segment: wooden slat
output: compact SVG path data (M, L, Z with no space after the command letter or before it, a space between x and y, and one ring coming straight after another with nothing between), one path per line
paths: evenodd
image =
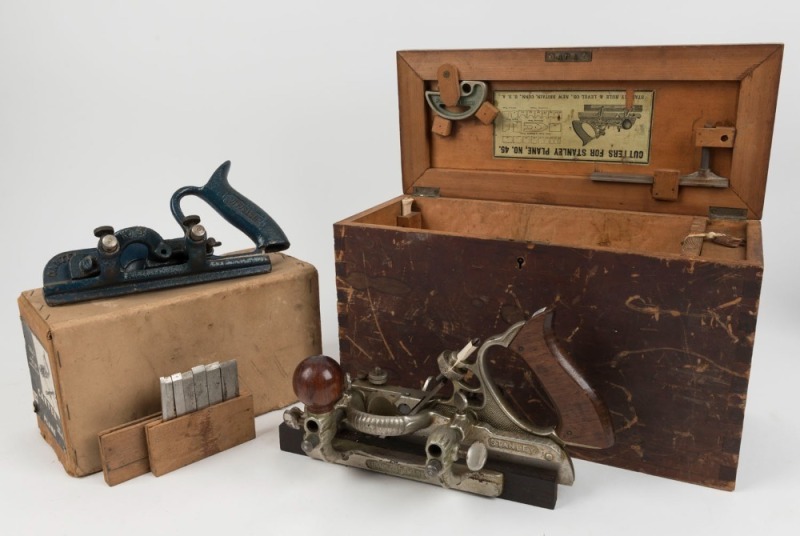
M458 66L461 79L496 80L526 80L531 81L554 80L693 80L698 81L721 80L742 80L767 57L783 47L777 44L755 45L673 46L582 48L557 50L590 50L593 54L592 62L544 62L545 52L552 49L524 49L441 51L403 51L397 55L411 65L418 76L425 80L435 80L438 67L445 62Z
M695 131L695 146L700 147L731 148L735 146L734 145L736 130L734 127L711 127L709 128L700 128Z
M736 145L733 151L732 173L730 179L732 188L742 199L758 220L762 216L773 131L783 48L779 47L749 74L741 83L736 129Z
M403 190L410 193L414 182L424 171L430 167L430 149L428 139L427 117L424 93L425 89L423 81L399 54L397 58L399 99L401 103L422 103L422 106L400 106L400 132Z
M156 413L99 433L98 437L102 467L105 481L109 486L113 486L149 472L150 468L145 431L145 426L150 423L161 422L161 413Z
M150 423L145 426L151 471L158 477L209 456L236 446L255 437L255 427L252 395L248 393L168 421Z
M412 212L406 215L401 215L397 216L397 226L407 228L411 228L422 229L422 218L420 212Z
M666 204L652 198L650 185L594 182L585 177L555 176L546 176L531 174L441 169L431 168L417 181L416 186L437 186L441 188L441 196L447 197L564 205L583 207L694 215L707 214L709 206L722 206L736 208L747 208L736 194L729 189L687 188L682 189L680 202ZM756 217L752 213L747 217Z
M763 249L762 240L761 221L747 221L746 238L746 260L763 265Z
M437 72L437 78L440 95L443 104L447 106L456 106L460 98L460 84L458 70L454 65L445 64L440 66Z
M698 257L701 255L704 242L704 238L701 236L687 236L682 243L681 252L681 256ZM706 232L707 222L707 218L701 217L697 217L693 221L689 231L689 235L698 235Z
M678 198L680 174L678 170L656 170L653 177L652 194L653 198L665 201L676 201Z

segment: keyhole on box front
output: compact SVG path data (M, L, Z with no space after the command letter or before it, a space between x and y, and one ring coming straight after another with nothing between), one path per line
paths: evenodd
M517 265L517 269L522 269L522 268L525 263L525 259L521 257L518 257L516 260L518 267Z

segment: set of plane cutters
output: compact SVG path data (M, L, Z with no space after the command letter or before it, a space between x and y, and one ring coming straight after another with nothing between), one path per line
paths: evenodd
M238 369L236 359L223 362L214 362L207 365L198 365L188 371L180 372L160 378L160 383L162 410L162 419L166 421L239 396Z

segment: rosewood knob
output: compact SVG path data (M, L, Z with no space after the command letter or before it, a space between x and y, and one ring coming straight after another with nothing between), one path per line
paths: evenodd
M300 363L295 370L293 377L293 389L299 400L305 405L307 410L312 413L325 413L331 411L336 403L341 397L343 393L343 383L344 376L340 365L330 357L323 355L316 355L307 358Z

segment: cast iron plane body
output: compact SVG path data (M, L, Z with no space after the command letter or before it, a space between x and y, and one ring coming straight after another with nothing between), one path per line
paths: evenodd
M59 305L220 280L271 272L271 264L268 253L286 250L290 245L286 236L274 220L257 205L231 187L227 178L230 167L229 161L222 164L203 187L187 186L176 191L171 198L171 212L184 231L184 237L165 240L155 231L147 227L138 226L126 228L116 232L110 227L99 227L94 231L99 240L96 247L65 252L53 257L46 265L43 275L43 291L47 305ZM250 252L221 255L213 255L214 248L222 244L209 237L197 216L184 216L179 201L186 195L194 195L204 200L226 220L249 237L255 243L255 249Z

